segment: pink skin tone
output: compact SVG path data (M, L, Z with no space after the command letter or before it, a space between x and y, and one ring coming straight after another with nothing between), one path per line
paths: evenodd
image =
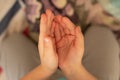
M37 67L22 78L21 80L46 80L57 70L58 66L58 57L56 52L54 38L51 37L50 34L51 36L51 31L50 31L53 19L54 19L54 15L53 14L50 10L46 10L46 13L41 15L40 28L39 44L38 45L39 53L41 61L41 64Z
M82 64L82 59L84 52L84 38L79 26L76 27L67 17L63 17L59 15L57 17L56 15L52 24L52 29L51 29L52 31L51 32L53 36L55 39L57 55L58 55L58 65L61 70L65 76L66 76L67 80L96 80L96 78L87 71Z
M54 70L55 72L58 66L59 66L61 70L68 69L69 66L69 69L75 66L80 66L82 63L82 58L84 51L84 39L80 29L80 27L76 27L68 18L60 16L60 15L54 17L53 13L49 10L48 11L47 9L46 14L42 14L41 19L41 26L43 26L45 27L40 29L41 34L40 32L39 48L41 60L41 65L46 66L54 72ZM44 54L44 47L42 46L44 46L43 42L44 44L44 39L45 37L49 37L52 41L54 45L54 50L53 50L54 52L53 53L48 55L49 54Z
M51 33L50 29L51 31L52 22L54 18L54 17L53 13L49 10L46 10L46 14L42 14L41 17L41 22L39 23L41 23L40 27L41 25L40 30L39 45L38 44L39 50L41 61L41 66L43 66L47 68L51 71L55 72L58 67L58 58L55 48L54 38L51 37L51 35L50 37ZM44 48L48 47L44 44L44 41L50 42L52 45L50 46L52 50L47 50Z
M55 17L54 20L55 22L54 23L58 26L55 26L55 30L54 33L56 41L56 46L58 54L58 60L59 66L63 71L69 68L70 70L70 66L72 68L75 66L80 66L82 63L82 58L84 51L84 39L79 26L77 28L68 18L60 16L61 15L59 15Z
M38 47L41 61L41 65L40 65L20 80L47 80L58 68L59 67L68 80L95 80L97 79L88 72L86 70L82 65L82 59L84 51L84 38L81 32L80 27L75 27L75 26L68 18L60 16L61 15L55 16L54 15L50 10L46 10L46 13L41 15L40 30L39 42Z

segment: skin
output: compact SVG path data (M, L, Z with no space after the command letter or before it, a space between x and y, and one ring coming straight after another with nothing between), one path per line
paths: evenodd
M60 16L56 16L56 18L55 18L59 26L60 27L54 29L58 29L55 32L55 39L57 39L56 41L56 45L58 53L59 68L60 67L64 72L64 68L66 69L71 66L72 67L76 66L80 66L81 63L82 65L81 61L82 63L82 58L84 51L84 39L79 27L80 26L76 27L75 26L68 18Z
M82 64L82 59L84 52L84 38L81 31L79 25L77 28L68 18L60 16L61 15L55 16L53 14L50 10L46 10L46 13L41 16L40 28L40 32L38 48L39 50L41 61L41 65L39 66L35 69L29 73L24 77L20 80L47 80L58 68L59 67L68 80L96 80L96 78L87 71Z
M57 70L58 66L58 58L55 47L55 41L53 37L51 37L51 33L50 30L51 32L51 27L54 16L52 12L50 10L46 10L46 13L41 15L41 19L40 24L41 22L40 27L40 32L39 41L38 48L41 61L41 64L36 68L32 71L30 72L21 79L22 80L46 80Z
M67 17L63 17L59 15L55 17L54 20L57 26L55 26L55 32L54 30L56 46L58 55L58 59L59 67L62 71L68 80L95 80L97 79L93 76L83 67L82 63L82 59L84 52L84 39L83 35L79 26L76 27Z
M41 23L40 27L41 25L40 30L40 34L38 47L40 55L41 61L41 65L45 67L48 67L51 71L55 72L58 66L58 58L55 48L55 44L54 40L55 40L51 35L51 30L52 22L54 17L53 13L49 10L48 11L47 9L46 14L42 14L41 19ZM49 47L46 46L45 44L44 46L44 40L51 42L51 44L53 46L50 46L50 44L48 42ZM48 48L50 47L53 47L50 49Z

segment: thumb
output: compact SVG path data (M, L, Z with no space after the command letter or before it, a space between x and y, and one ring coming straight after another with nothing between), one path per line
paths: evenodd
M51 38L49 37L45 37L44 42L44 48L45 46L44 50L45 54L52 56L50 55L53 54L51 55L55 54L55 51L54 44Z
M83 35L79 26L75 28L75 37L76 35L75 44L76 48L83 50L84 50L84 39Z

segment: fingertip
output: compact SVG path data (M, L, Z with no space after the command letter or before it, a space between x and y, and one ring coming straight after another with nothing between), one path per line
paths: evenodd
M53 12L49 9L47 9L46 12L47 18L49 21L47 22L51 23L53 21L54 17L54 16Z
M83 39L84 37L82 31L81 33L81 29L80 26L77 26L76 29L76 37Z
M47 9L46 12L47 15L51 15L54 16L54 15L50 9Z
M78 25L75 29L76 38L77 37L81 36L80 35L80 27Z
M65 24L68 20L68 18L67 17L63 17L62 20Z
M60 23L62 19L62 16L60 15L58 15L54 17L54 21Z
M45 13L43 13L42 12L41 17L44 17L45 15Z
M73 24L71 20L67 17L63 17L62 20L65 24L66 23Z
M73 30L75 27L74 23L72 23L72 22L69 18L65 17L63 17L62 20L65 25L66 23L66 27L67 27L71 30Z
M61 15L58 15L57 18L58 21L61 21L62 17Z
M81 32L81 30L80 26L77 26L76 28L77 32Z
M41 16L41 20L44 21L48 20L46 18L46 14L44 12Z
M46 9L46 13L51 13L51 10L50 9Z

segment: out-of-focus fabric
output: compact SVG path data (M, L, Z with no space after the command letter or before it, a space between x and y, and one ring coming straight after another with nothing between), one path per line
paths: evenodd
M103 6L105 10L109 12L109 13L113 15L118 19L120 20L120 0L98 0L102 6Z

